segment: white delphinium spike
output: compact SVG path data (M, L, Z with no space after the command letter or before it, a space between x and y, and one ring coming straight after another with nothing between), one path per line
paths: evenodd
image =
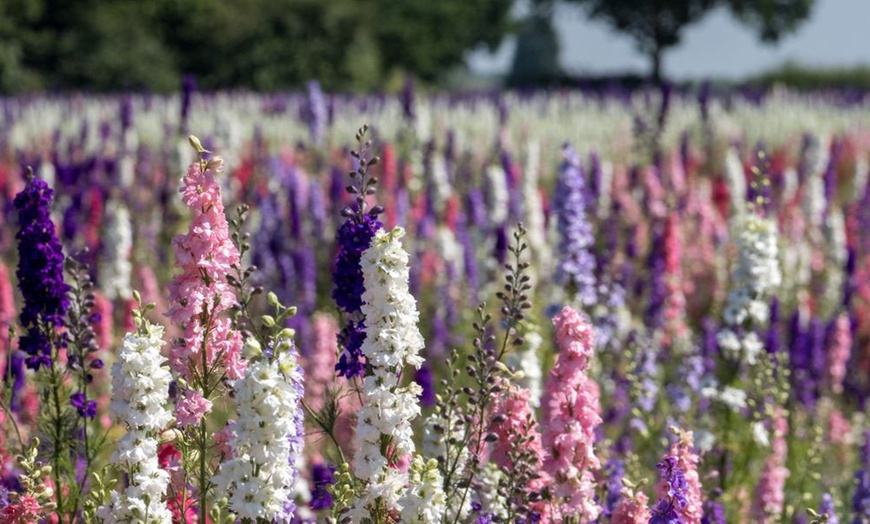
M379 230L362 256L361 263L365 287L362 310L366 320L366 338L361 348L370 371L363 381L364 403L357 416L355 467L356 476L365 484L354 502L349 515L355 523L369 517L369 509L376 506L389 511L402 511L401 500L407 489L409 476L392 466L415 451L411 421L421 413L418 398L422 388L413 382L403 388L399 382L401 371L409 365L419 369L423 361L419 354L425 344L418 327L419 315L414 298L408 290L409 269L408 264L409 256L399 243L405 231L397 226L390 232Z
M229 443L234 455L222 464L213 481L220 490L227 494L230 509L240 518L255 521L262 519L272 522L290 522L296 509L293 503L298 475L297 458L302 454L303 436L303 416L301 404L303 393L303 377L292 338L280 335L273 344L271 356L255 351L260 344L251 339L246 343L253 348L247 354L258 355L248 365L242 378L232 383L236 401L237 417Z
M99 267L100 286L108 300L128 299L132 293L131 282L132 264L130 259L132 247L132 233L130 213L126 207L112 199L106 206L106 225L102 241L102 250Z
M446 510L446 499L443 489L443 480L438 468L438 462L434 459L425 460L420 455L415 456L410 468L410 486L401 501L402 505L401 516L402 522L426 524L435 524L440 523Z
M122 494L112 493L111 504L98 509L97 514L105 524L126 523L169 524L172 520L172 515L163 501L169 482L169 473L159 468L157 435L171 420L171 413L166 409L171 375L162 365L167 361L161 354L163 327L151 325L141 317L137 322L140 328L137 333L128 333L123 340L122 347L112 371L113 398L108 409L114 421L127 427L127 432L119 441L117 450L111 455L111 462L128 475L129 483Z

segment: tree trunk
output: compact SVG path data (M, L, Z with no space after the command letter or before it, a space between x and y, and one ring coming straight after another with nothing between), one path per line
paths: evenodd
M662 75L661 71L662 65L662 50L660 47L656 46L650 54L651 66L651 79L656 86L661 85L662 83Z

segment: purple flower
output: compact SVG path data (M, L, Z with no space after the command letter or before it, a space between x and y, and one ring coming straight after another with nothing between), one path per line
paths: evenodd
M375 233L384 225L376 218L366 214L361 224L351 217L339 228L336 239L338 252L336 257L332 275L335 287L332 293L332 297L340 308L349 314L360 310L362 303L362 296L364 289L363 277L360 264L362 254L370 245Z
M28 332L20 338L19 348L29 355L26 361L27 367L36 370L43 366L51 366L52 337L54 328L63 326L69 303L67 293L70 287L63 281L63 268L64 256L50 216L53 192L43 180L30 176L26 186L15 198L13 204L18 214L19 230L16 236L18 242L19 260L16 274L24 301L24 306L20 315L20 324Z
M419 397L421 406L426 407L431 407L435 405L436 397L435 389L433 383L433 373L430 367L425 363L420 369L416 371L414 381L421 386L422 391Z
M87 418L94 418L96 414L96 402L94 401L86 400L84 393L79 390L70 396L70 404L77 409L79 416Z
M364 321L357 322L350 320L344 328L338 333L338 344L343 350L336 365L336 371L338 376L343 376L350 379L356 376L362 376L365 371L365 366L362 360L363 356L361 348L366 336Z
M828 518L827 521L828 524L840 524L840 520L836 514L832 497L830 493L826 493L822 495L822 499L818 509L818 514L826 514Z
M583 173L579 161L572 147L567 143L563 148L563 158L553 199L553 208L557 215L557 223L560 236L559 249L559 261L557 265L555 279L558 284L565 285L586 305L591 305L596 301L595 282L595 258L588 250L595 245L591 226L586 217L586 202Z
M309 507L314 510L330 509L333 505L333 499L331 494L327 488L335 483L335 468L329 463L323 464L315 464L312 469L312 479L313 487Z

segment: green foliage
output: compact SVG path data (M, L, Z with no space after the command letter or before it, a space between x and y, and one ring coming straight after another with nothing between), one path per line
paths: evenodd
M336 0L148 0L0 0L0 92L19 92L40 89L70 88L101 91L146 89L165 92L179 88L181 75L192 72L205 89L236 87L269 90L297 87L309 79L318 79L326 89L341 91L378 88L398 72L409 72L427 81L440 81L449 69L462 63L466 51L479 45L497 46L510 27L511 0L438 0L372 1Z
M803 90L811 90L828 88L870 90L870 67L863 66L832 68L817 68L803 66L792 62L788 62L774 69L764 72L750 80L750 84L763 86L767 87L777 85Z
M738 20L755 29L763 42L775 42L782 36L794 31L809 17L814 0L568 0L584 6L591 18L601 20L617 31L626 34L634 41L636 48L650 58L652 79L659 82L661 75L661 57L665 50L679 44L684 28L699 21L713 8L721 6L728 7Z

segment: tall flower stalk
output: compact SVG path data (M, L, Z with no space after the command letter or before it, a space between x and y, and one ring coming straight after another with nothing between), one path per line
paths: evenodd
M140 301L140 308L132 313L137 331L126 334L118 358L112 369L113 397L109 409L114 421L126 427L127 432L121 439L110 460L129 480L122 494L113 491L111 502L98 510L97 514L105 524L126 523L168 524L172 522L172 516L164 501L169 482L169 473L158 466L158 435L173 419L167 407L171 374L164 366L166 359L161 354L164 330L162 326L151 324L143 315L154 305L142 306Z
M263 317L262 341L252 336L246 342L245 351L249 361L243 377L231 383L236 401L237 420L231 427L232 435L228 443L232 454L221 464L217 475L212 479L218 489L228 497L229 509L243 522L290 522L296 511L295 498L298 475L297 462L302 453L304 427L301 403L303 392L303 373L293 339L294 333L291 328L282 328L284 321L295 313L295 309L282 306L273 292L267 298L275 313Z
M370 519L376 523L384 522L388 513L401 510L401 504L408 482L408 475L400 470L399 464L415 452L411 421L421 413L417 396L421 393L420 386L413 382L403 387L401 383L402 373L407 365L419 369L423 362L419 354L425 344L417 326L419 318L415 300L408 290L408 255L399 242L405 231L398 226L388 233L382 229L377 232L369 249L364 252L361 263L365 284L362 310L366 320L366 338L361 350L366 359L368 371L363 381L363 405L357 417L355 474L364 484L349 513L354 522Z
M206 522L208 494L212 486L212 432L207 424L206 415L212 408L213 401L225 393L224 379L240 379L244 371L244 362L241 356L242 338L227 314L238 300L229 280L232 268L241 260L239 250L231 240L217 176L223 164L219 157L205 158L208 153L192 135L190 141L198 157L190 166L182 181L182 201L194 213L188 234L177 235L172 242L180 272L173 279L169 287L171 306L166 315L183 330L183 336L171 341L169 355L170 368L178 378L179 390L176 406L176 423L184 432L186 440L195 452L200 524Z

